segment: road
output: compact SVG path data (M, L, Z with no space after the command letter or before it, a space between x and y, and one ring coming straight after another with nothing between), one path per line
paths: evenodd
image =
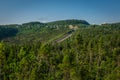
M72 36L72 35L74 31L75 30L72 30L68 32L63 36L59 38L54 41L55 43L59 43L67 39Z

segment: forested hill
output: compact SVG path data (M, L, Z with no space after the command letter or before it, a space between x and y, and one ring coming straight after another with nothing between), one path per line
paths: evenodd
M84 20L80 20L73 19L69 20L63 20L57 21L49 22L46 24L50 24L53 25L51 24L56 25L76 25L81 24L88 25L90 24L86 21Z
M37 22L30 22L26 23L21 24L23 25L43 25L45 23Z
M32 26L30 22L30 27L27 23L27 25L23 25L17 26L15 25L8 28L11 28L16 31L12 31L9 29L1 27L1 31L6 30L7 30L11 33L12 32L16 32L9 38L3 40L9 40L9 44L6 44L6 42L1 42L0 45L0 80L119 80L120 78L120 25L119 23L113 24L91 25L88 26L90 27L79 27L70 38L67 39L62 42L53 45L50 43L43 45L44 43L42 42L46 42L53 41L57 36L57 38L64 35L63 33L65 33L69 31L69 27L65 27L58 25L63 28L60 28L54 27L42 24L42 26L39 26L39 23L33 25ZM24 45L18 45L18 43L22 43ZM16 45L11 45L11 43L13 44L14 43Z
M21 25L13 24L15 25L1 25L0 28L0 40L1 40L8 43L27 43L32 41L33 42L48 42L53 40L60 36L64 35L66 33L71 30L69 27L70 25L74 26L76 25L77 27L82 26L80 27L84 26L82 27L89 25L89 23L83 20L60 20L62 21L47 22L49 23L34 22L24 23Z
M41 24L52 25L76 25L80 24L89 25L89 23L88 22L84 20L70 19L68 20L61 20L55 21L44 23L39 22L35 22L23 23L23 25L31 25L38 24L41 25L39 24L43 25Z
M70 23L69 25L61 25L55 24L56 25L46 24L37 23L33 22L35 23L29 23L21 25L11 25L1 26L0 29L0 36L1 40L0 45L0 80L120 80L120 23L109 24L95 25L76 24L76 25ZM69 38L65 39L61 38L62 42L60 41L55 44L51 43L51 41L53 41L60 38L60 37L64 37L67 32L68 34L72 33ZM74 28L78 27L77 28L76 30L72 29ZM73 32L70 31L72 30Z

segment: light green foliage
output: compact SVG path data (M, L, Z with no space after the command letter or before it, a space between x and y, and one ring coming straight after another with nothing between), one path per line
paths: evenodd
M2 63L5 59L5 47L3 43L0 43L0 62L2 66Z

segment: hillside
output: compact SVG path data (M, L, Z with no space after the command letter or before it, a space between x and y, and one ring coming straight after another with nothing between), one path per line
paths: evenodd
M51 24L56 25L76 25L80 24L89 25L89 23L87 21L83 20L72 19L70 20L61 20L57 21L49 22L46 24L53 25Z
M77 23L73 24L68 24L64 25L61 26L62 23L60 21L59 25L55 22L49 23L41 23L31 22L26 24L20 25L8 26L4 27L5 30L11 32L12 31L6 28L11 28L16 30L18 31L13 34L5 37L4 36L1 38L2 42L0 44L0 80L119 80L120 78L120 46L120 23L107 24L97 25L89 25ZM69 26L67 25L79 26L76 30L69 28ZM3 31L3 29L1 26L1 31ZM52 43L55 42L54 44ZM54 27L53 24L54 23Z
M1 40L8 43L21 43L36 42L48 42L53 40L58 37L63 35L72 29L69 29L69 25L79 25L77 26L81 25L86 26L84 25L89 25L89 23L85 21L81 20L61 20L63 21L58 21L46 23L34 22L24 23L21 25L7 25L2 27L2 24L0 28L1 29L0 34L1 32L0 39Z

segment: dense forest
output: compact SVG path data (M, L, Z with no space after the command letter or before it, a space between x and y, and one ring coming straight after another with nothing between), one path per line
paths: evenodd
M58 21L46 23L42 23L36 22L25 23L21 25L1 25L0 28L0 41L1 39L0 46L0 80L120 80L120 23L105 24L99 25L91 25L87 22L83 20L61 20L63 21ZM54 43L55 40L73 30L75 31L73 33L72 31L72 36L59 43ZM73 27L77 25L77 29L72 28L68 27L72 25Z
M8 43L17 44L24 44L30 42L30 43L33 42L35 43L40 42L44 43L49 42L50 42L55 39L61 36L62 36L69 31L70 31L69 26L70 25L83 27L84 25L84 27L88 25L89 25L89 23L83 20L60 20L62 21L57 21L45 23L35 22L24 23L21 25L13 24L15 25L1 25L0 28L0 40L1 40Z

